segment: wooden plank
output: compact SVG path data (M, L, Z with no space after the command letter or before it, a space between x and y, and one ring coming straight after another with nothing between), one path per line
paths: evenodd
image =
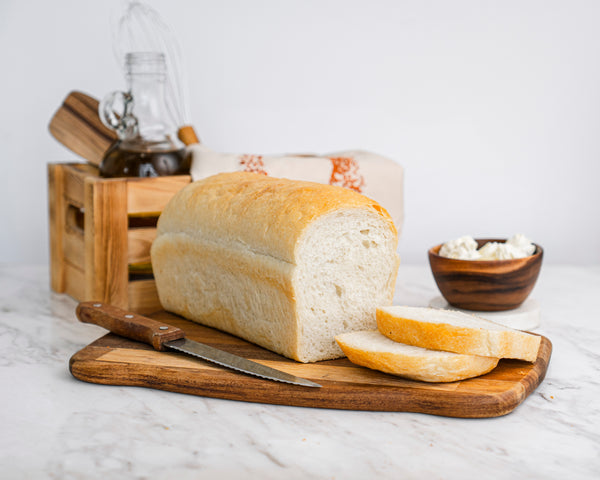
M84 229L84 218L82 210L75 206L71 205L67 205L66 212L66 218L63 235L64 257L65 261L79 267L82 271L85 264L85 252Z
M64 256L64 260L69 263L79 267L82 271L85 264L85 243L83 230L79 230L72 228L66 228L63 234Z
M83 269L77 266L72 264L67 261L64 266L65 270L65 284L64 293L65 293L75 299L81 301L85 300L85 275Z
M65 271L64 264L65 260L64 255L63 235L65 230L66 216L66 205L63 193L65 188L64 177L64 167L60 164L49 164L47 169L48 181L49 234L50 252L50 256L49 260L50 266L50 287L56 292L61 293L65 291Z
M99 170L97 166L87 163L69 163L69 168L70 168L76 171L80 174L84 176L88 176L92 175L93 176L100 177Z
M129 305L128 309L137 313L148 314L162 310L157 291L155 282L152 278L147 280L142 280L130 281L128 287L128 301Z
M84 185L85 191L85 234L85 299L90 300L97 300L124 308L128 307L127 230L128 225L127 212L127 179L121 179L99 180L93 177L86 177Z
M156 236L156 227L145 227L141 228L128 229L128 264L138 264L150 262L150 250L152 243Z
M117 139L117 134L102 124L98 114L98 101L80 92L71 92L65 99L54 115L49 125L49 131L58 141L74 152L95 165L99 165L105 153Z
M287 359L241 339L164 312L157 312L151 316L183 329L187 337L316 382L322 385L321 389L303 387L260 379L223 368L179 353L157 352L146 345L109 334L92 343L73 356L70 361L71 373L78 379L95 383L115 385L132 385L210 397L262 403L339 409L416 412L463 418L480 418L501 416L511 412L532 393L543 380L551 356L552 344L544 337L535 363L512 360L501 360L498 368L481 377L450 383L427 383L405 379L357 366L344 359L304 364Z
M82 208L85 202L85 180L91 176L99 178L97 168L80 164L64 164L64 173L65 177L63 190L67 203Z
M172 196L192 181L190 175L182 175L176 176L149 178L129 178L127 193L128 213L131 215L151 215L158 216Z

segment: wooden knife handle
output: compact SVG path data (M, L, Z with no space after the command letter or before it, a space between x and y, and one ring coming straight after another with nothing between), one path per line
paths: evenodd
M178 328L153 319L124 310L117 307L99 302L90 301L80 303L76 310L76 315L81 322L95 324L104 328L118 335L150 345L157 350L165 350L163 343L185 337L185 332Z

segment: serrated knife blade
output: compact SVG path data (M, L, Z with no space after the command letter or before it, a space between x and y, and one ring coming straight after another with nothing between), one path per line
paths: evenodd
M79 303L76 313L79 320L85 323L90 323L98 325L118 335L149 344L159 351L163 351L167 348L182 352L237 371L265 379L307 387L320 387L322 386L309 380L295 376L213 347L185 338L185 332L177 327L172 326L158 320L153 319L106 304L91 301Z

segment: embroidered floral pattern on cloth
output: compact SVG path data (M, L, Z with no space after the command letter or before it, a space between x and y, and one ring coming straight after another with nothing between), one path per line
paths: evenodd
M194 181L222 172L247 171L277 177L316 182L349 188L379 202L391 214L399 234L402 228L404 215L403 206L403 168L398 162L383 156L363 150L352 150L329 153L324 155L265 155L224 153L216 152L202 144L195 144L187 147L192 156L191 176Z
M365 184L364 177L360 174L358 161L351 157L331 157L330 159L332 163L332 171L329 183L332 185L337 185L351 189L361 193Z
M240 158L240 165L243 171L249 172L260 173L258 174L268 175L264 168L264 163L261 156L257 155L244 154Z

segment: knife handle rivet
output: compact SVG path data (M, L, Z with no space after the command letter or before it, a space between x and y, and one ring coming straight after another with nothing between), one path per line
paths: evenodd
M162 330L168 330L169 327L167 326L160 326L159 329Z
M93 306L94 307L98 308L102 306L102 304L100 303L97 303L93 304Z
M134 315L130 314L126 314L125 316L124 314L124 317L129 319L134 318Z

